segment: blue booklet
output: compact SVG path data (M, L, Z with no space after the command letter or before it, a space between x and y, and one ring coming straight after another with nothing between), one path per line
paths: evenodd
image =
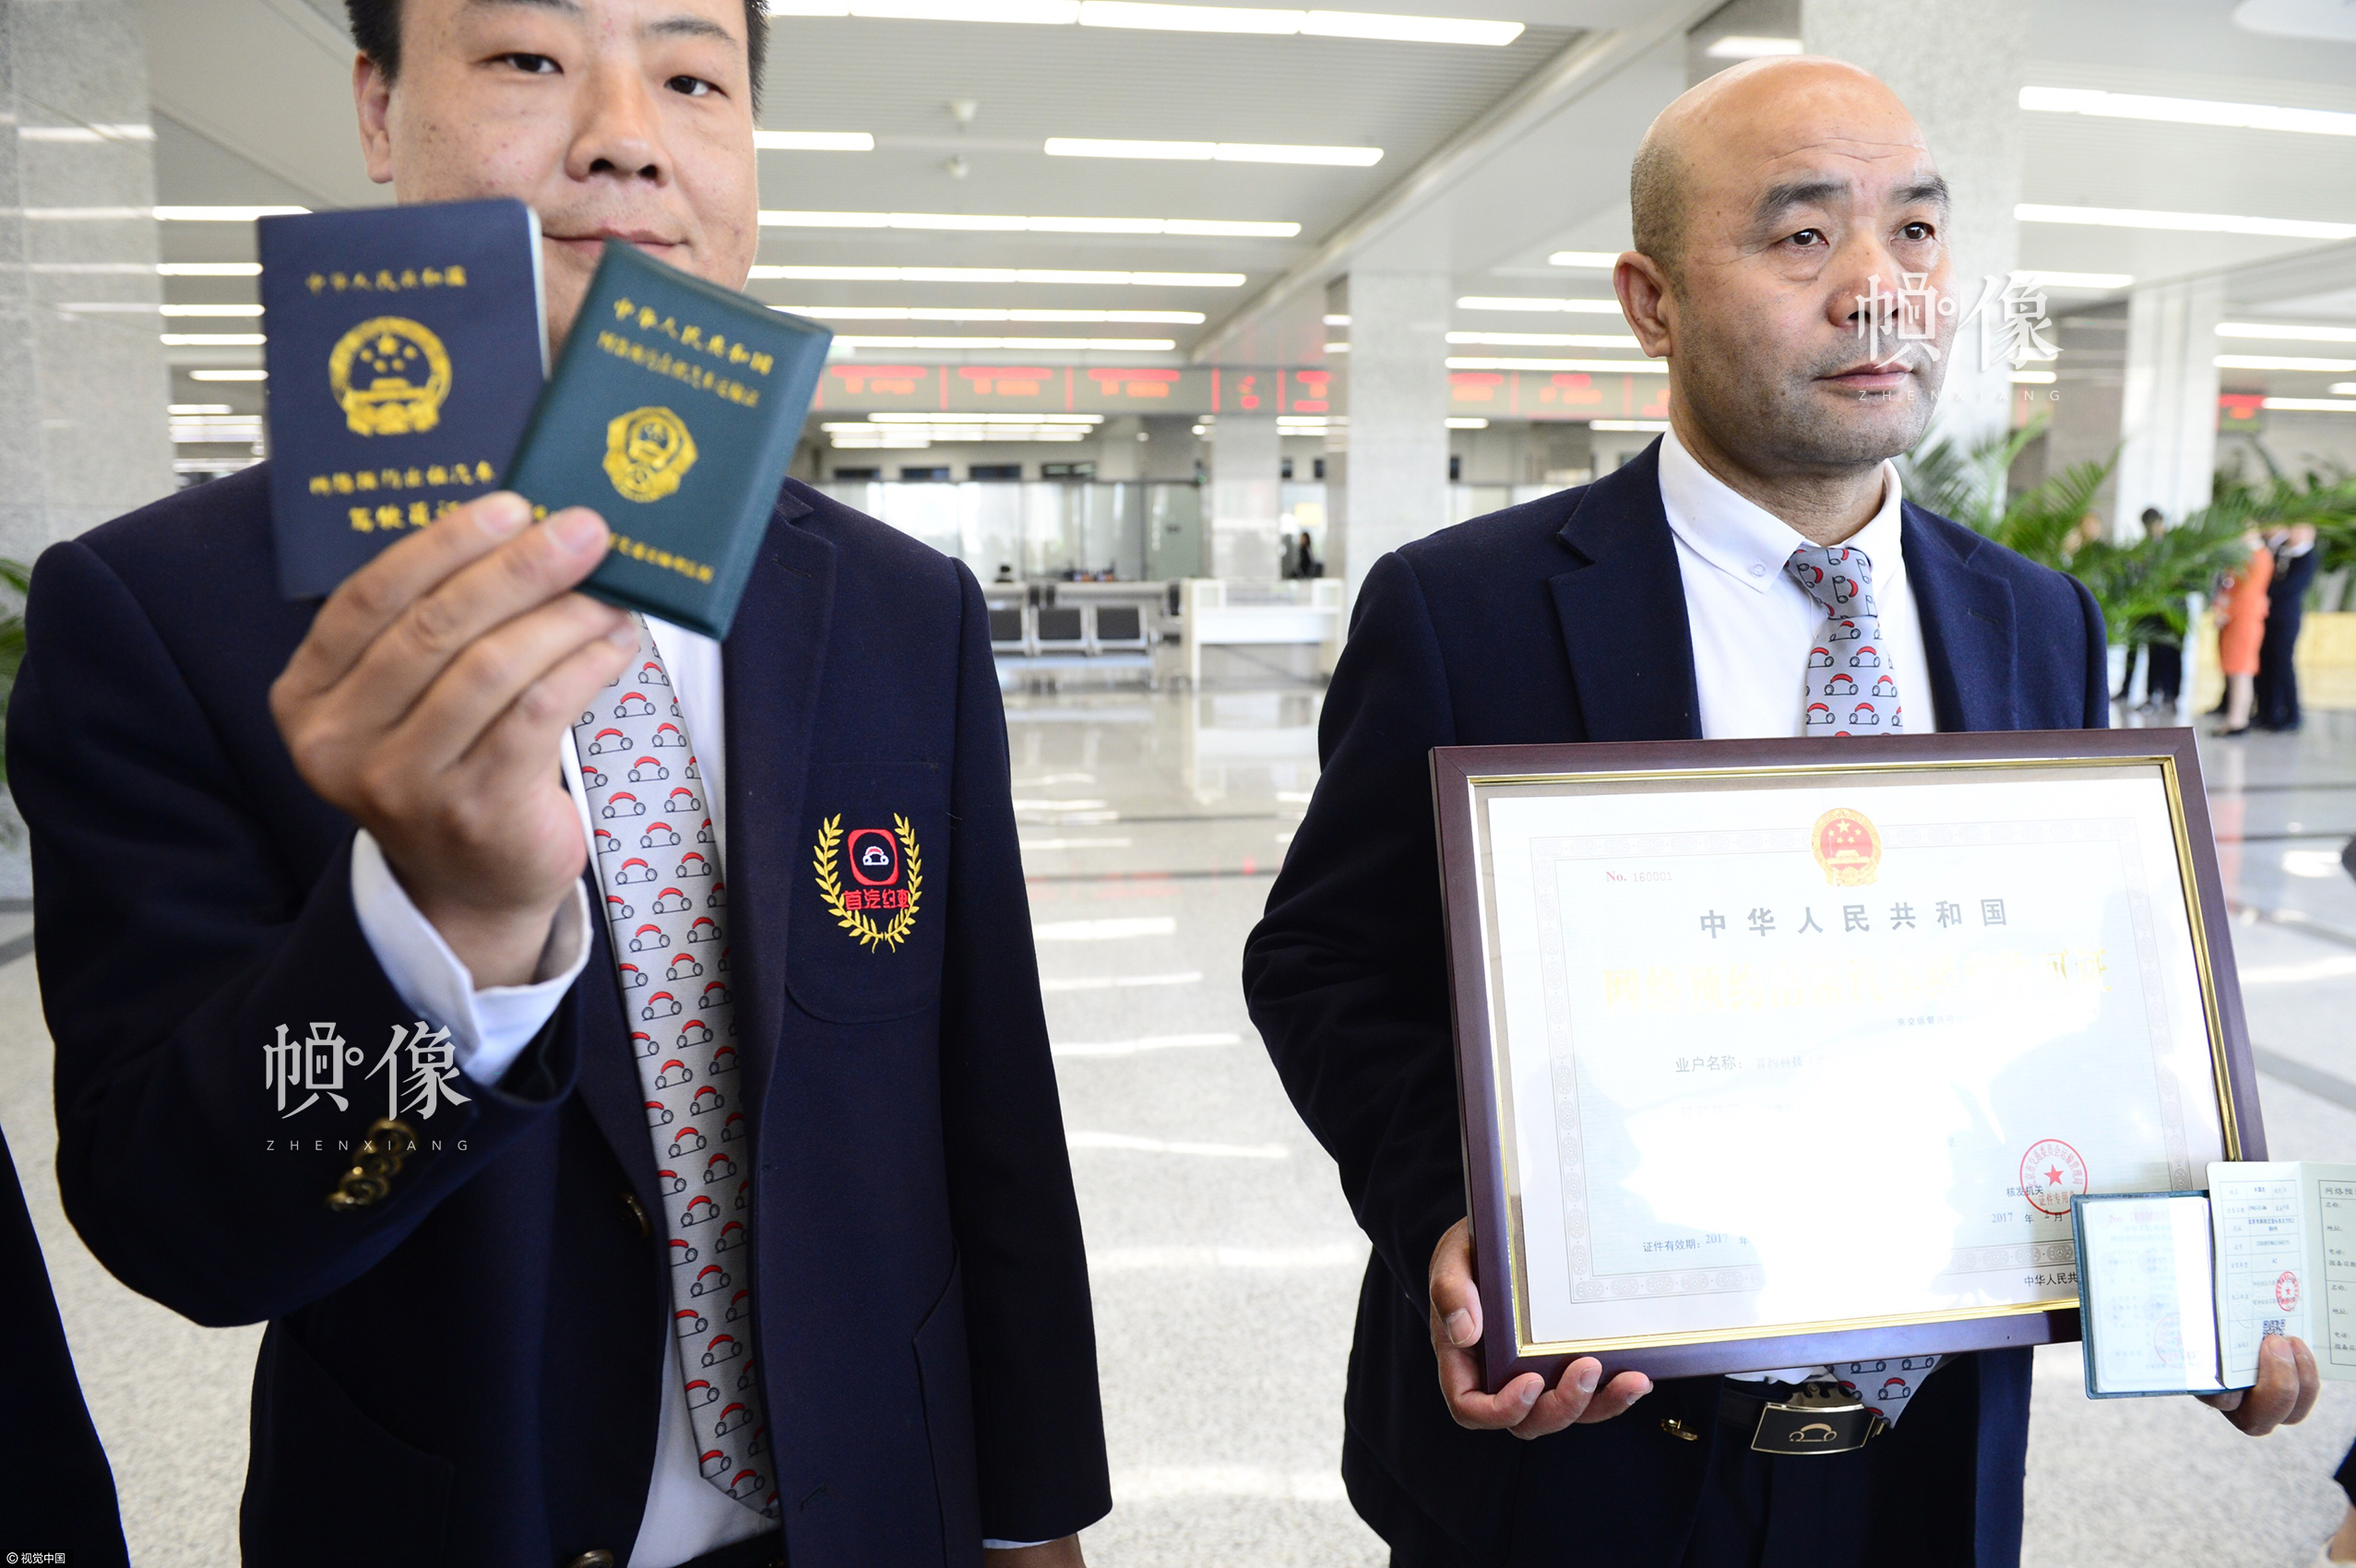
M263 218L256 223L265 324L272 508L281 591L289 598L323 597L378 552L459 504L507 486L509 462L547 376L539 222L524 202L506 199Z
M608 555L583 586L586 592L718 638L725 636L773 511L833 337L831 331L655 261L629 244L608 242L560 359L515 457L509 486L546 512L580 505L600 513L613 532Z

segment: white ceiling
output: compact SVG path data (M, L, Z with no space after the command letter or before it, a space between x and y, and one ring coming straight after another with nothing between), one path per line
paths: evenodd
M1315 359L1323 279L1369 256L1451 270L1462 293L1602 295L1603 275L1548 267L1555 249L1615 250L1626 243L1625 169L1644 125L1686 83L1683 30L1712 6L1685 0L1351 0L1359 9L1524 20L1529 30L1506 48L859 18L775 18L764 124L776 129L869 131L874 153L763 152L763 206L775 208L1289 220L1303 225L1293 240L791 229L766 231L763 263L1242 271L1248 282L1231 290L877 282L756 282L756 294L782 303L1205 311L1205 327L1041 327L1043 335L1174 337L1178 359L1208 339L1230 360ZM339 0L146 0L161 203L349 205L387 199L359 171ZM2356 138L2026 113L2021 201L2356 221ZM2356 43L2267 37L2233 26L2231 0L2035 0L2029 83L2356 111ZM2318 249L2313 241L2024 223L2020 266L2156 279L2238 267ZM1370 169L1046 158L1048 136L1373 146L1386 156ZM2296 291L2251 304L2281 318L2356 320L2356 245L2307 266ZM250 258L251 236L241 225L171 223L163 233L168 259ZM172 279L175 300L250 300L239 281ZM1565 65L1610 46L1610 66L1551 89ZM993 328L837 323L844 331L962 334ZM963 98L979 108L961 130L946 105ZM2322 381L2292 375L2279 384L2304 394ZM1490 315L1458 327L1528 327ZM1253 309L1273 284L1283 308ZM1217 336L1239 311L1246 329Z

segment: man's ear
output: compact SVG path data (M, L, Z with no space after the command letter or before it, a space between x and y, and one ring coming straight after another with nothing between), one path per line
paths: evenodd
M1624 315L1646 355L1663 359L1672 353L1675 314L1673 293L1666 272L1655 259L1640 252L1631 251L1620 255L1614 267L1612 281Z
M363 152L369 178L377 184L389 184L395 179L388 125L389 101L393 84L376 62L365 53L356 54L352 73L352 86Z

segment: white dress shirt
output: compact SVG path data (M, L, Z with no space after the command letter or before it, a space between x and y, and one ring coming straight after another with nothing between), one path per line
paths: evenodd
M1792 552L1812 541L1710 474L1682 446L1673 430L1662 437L1659 460L1661 498L1674 540L1688 614L1704 739L1799 736L1803 731L1805 662L1826 612L1784 569ZM1872 521L1843 543L1867 556L1888 672L1898 683L1908 731L1925 733L1938 728L1918 610L1908 581L1901 544L1901 488L1895 468L1885 462L1883 503Z
M351 887L360 929L398 995L422 1018L449 1030L459 1068L478 1083L495 1085L541 1029L581 972L590 949L588 892L577 883L573 900L558 911L532 984L476 989L469 972L394 878L375 840L364 829L356 834ZM724 1494L700 1474L677 1355L665 1349L656 1460L642 1523L626 1568L669 1568L768 1528L756 1513ZM669 673L695 749L723 870L727 860L725 707L720 643L649 615L647 627ZM560 745L560 759L595 868L594 840L575 744L569 731ZM985 1540L987 1548L1039 1544Z
M1792 552L1813 541L1708 472L1680 443L1673 430L1663 435L1658 458L1661 498L1675 546L1688 615L1703 738L1799 737L1803 731L1805 661L1827 613L1784 569ZM1887 672L1898 682L1909 731L1924 733L1937 729L1918 608L1908 582L1901 543L1901 488L1896 469L1885 461L1883 501L1872 521L1844 542L1867 556ZM1822 1366L1730 1374L1746 1381L1803 1382L1827 1374Z

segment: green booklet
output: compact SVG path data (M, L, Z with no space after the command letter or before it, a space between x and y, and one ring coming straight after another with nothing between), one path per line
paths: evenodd
M2075 1195L2072 1211L2079 1277L2087 1390L2090 1397L2214 1392L2254 1385L2263 1339L2278 1334L2307 1342L2326 1380L2356 1380L2356 1165L2305 1161L2220 1161L2208 1164L2209 1191Z
M609 555L582 587L590 594L719 638L725 637L777 500L833 336L827 327L779 312L660 263L625 244L609 242L553 377L541 393L509 468L507 485L547 512L579 505L599 512L613 531Z

